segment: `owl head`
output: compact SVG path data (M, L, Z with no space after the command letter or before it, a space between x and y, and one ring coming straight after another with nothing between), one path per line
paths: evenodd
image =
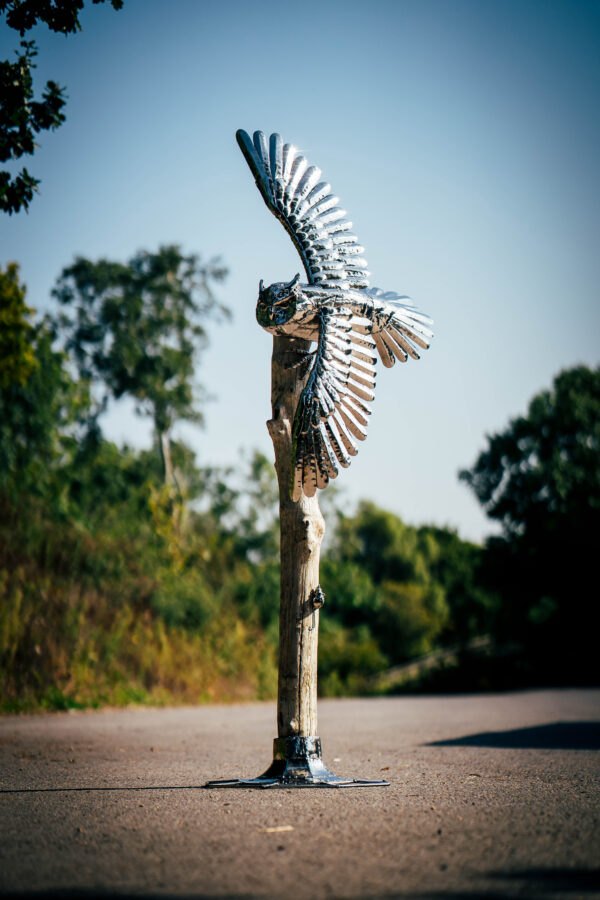
M258 323L264 328L271 331L289 322L295 316L298 301L301 295L301 289L299 285L300 274L298 274L289 282L280 282L274 283L265 288L262 279L259 285L259 293L256 314Z

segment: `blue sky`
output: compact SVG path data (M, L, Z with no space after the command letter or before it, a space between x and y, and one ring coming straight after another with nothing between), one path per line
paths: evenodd
M125 260L139 249L177 242L188 252L222 256L232 271L219 297L233 309L234 323L211 328L211 347L202 358L197 377L217 399L207 407L204 432L184 425L180 433L196 448L200 463L236 463L240 448L272 451L264 423L269 415L270 337L254 323L257 282L290 279L301 265L285 232L264 206L236 144L235 129L278 131L320 167L347 209L366 252L373 285L406 293L435 320L435 341L421 361L380 371L369 436L350 468L337 481L348 509L360 497L370 498L414 524L429 522L457 527L461 535L480 541L492 527L456 474L484 447L485 434L501 430L560 369L599 361L600 81L600 2L420 0L281 3L126 0L123 11L87 4L81 34L64 37L37 28L39 82L51 77L68 88L67 122L57 132L40 135L40 148L27 166L43 183L29 213L0 219L0 263L19 260L31 305L46 310L55 278L76 254ZM105 428L112 438L145 446L150 430L123 404L110 413ZM1 22L0 58L11 55L19 37Z

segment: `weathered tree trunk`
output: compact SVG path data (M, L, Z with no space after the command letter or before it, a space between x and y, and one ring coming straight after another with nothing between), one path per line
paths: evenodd
M273 443L280 498L281 566L279 672L277 715L278 736L273 743L273 760L268 769L256 778L237 778L208 782L207 787L315 787L384 786L388 782L341 778L329 771L322 762L321 742L317 732L317 656L319 612L324 597L319 590L319 570L320 548L325 529L316 494L311 499L302 492L297 502L292 501L290 492L292 468L292 436L294 417L299 398L308 378L312 358L309 354L310 342L298 338L275 336L272 359L272 418L267 424Z
M311 342L296 338L275 336L272 359L272 418L267 424L273 442L280 497L281 567L281 589L280 598L278 703L277 712L279 738L317 736L317 656L319 611L313 607L313 596L319 584L320 548L325 528L317 497L308 498L303 493L297 502L292 501L290 491L292 464L292 431L295 411L308 375L307 355Z

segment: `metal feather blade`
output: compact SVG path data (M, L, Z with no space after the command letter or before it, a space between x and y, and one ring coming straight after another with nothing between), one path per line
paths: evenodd
M325 226L343 219L347 215L346 211L338 207L333 207L333 208L319 214L314 220L320 226Z
M316 450L312 433L306 435L304 443L305 443L302 477L302 487L307 497L311 497L315 495L317 487L317 471Z
M310 166L301 178L296 191L296 203L298 207L304 200L310 191L316 184L321 175L321 171L318 167Z
M274 200L275 195L273 179L272 179L269 153L266 138L263 132L257 130L254 134L254 145L257 156L260 162L263 175L268 184L270 197Z
M323 231L329 235L333 235L349 231L353 227L353 223L349 221L337 221L323 226Z
M390 368L395 365L395 357L392 351L387 346L382 337L382 333L378 333L373 335L382 363L385 367Z
M350 459L335 434L332 427L334 421L333 417L324 423L324 426L329 442L337 460L343 468L347 468L350 464Z
M396 358L400 362L407 362L408 356L404 349L398 346L391 336L386 330L380 333L382 340L386 347Z
M281 183L283 188L283 143L280 134L272 134L270 138L269 156L270 156L271 175L274 183Z
M287 186L287 190L286 194L288 207L289 208L296 192L297 187L308 165L307 160L302 156L296 156L293 162L289 181Z
M266 204L272 209L273 198L270 193L269 182L263 169L262 162L257 153L253 142L245 131L240 129L236 134L236 137L241 150L255 179L256 184Z
M296 453L295 460L295 464L292 472L291 495L294 502L297 502L300 498L302 492L304 464L303 448L299 446Z
M337 467L336 456L329 439L329 433L325 423L320 423L319 430L324 450L327 473L329 478L335 479L339 472Z
M315 458L317 474L317 487L321 489L325 488L329 482L329 470L327 449L319 426L314 432Z
M365 386L372 392L376 385L375 377L365 374L355 366L351 364L349 371L350 378L354 381ZM373 400L374 396L370 399Z
M341 200L336 196L331 194L326 196L309 208L307 212L304 213L303 220L308 223L313 223L325 212L338 205Z
M401 331L399 331L392 322L388 329L388 333L392 340L413 359L418 360L420 357L409 341L409 340L405 338Z
M291 173L291 168L296 155L297 150L293 144L287 143L283 145L282 158L282 171L283 169L282 179L285 186L288 185Z
M358 240L357 236L348 230L345 230L335 234L331 239L334 245L350 245L357 242Z
M367 435L366 431L364 430L364 426L362 426L352 418L345 405L340 405L339 414L350 433L357 439L362 441L366 439Z
M357 398L366 402L372 402L374 399L374 395L373 391L366 389L353 381L351 378L348 378L346 384L349 391Z
M365 426L368 424L368 418L371 414L371 411L365 402L346 390L341 396L341 405L347 409L349 409L357 421Z
M358 455L358 448L354 442L338 410L331 418L332 425L334 425L347 453L351 457Z
M331 187L328 183L320 182L309 193L298 210L298 214L303 218L307 216L308 212L314 208L320 201L331 195Z

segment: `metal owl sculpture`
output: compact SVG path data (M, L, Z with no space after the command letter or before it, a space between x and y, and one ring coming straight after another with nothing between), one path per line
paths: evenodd
M338 466L347 467L357 452L357 442L365 439L370 410L368 403L374 399L376 350L384 366L392 367L396 360L419 359L418 349L429 348L431 319L397 293L369 287L364 250L352 232L352 225L329 184L321 180L321 170L308 162L291 143L284 144L279 133L272 134L268 143L264 134L257 130L252 139L244 130L238 130L236 138L266 205L285 227L301 257L308 283L300 283L299 273L289 282L277 282L265 288L261 279L256 314L259 324L271 334L291 336L317 342L309 375L296 410L292 439L292 500L298 500L302 489L309 498L338 475Z

